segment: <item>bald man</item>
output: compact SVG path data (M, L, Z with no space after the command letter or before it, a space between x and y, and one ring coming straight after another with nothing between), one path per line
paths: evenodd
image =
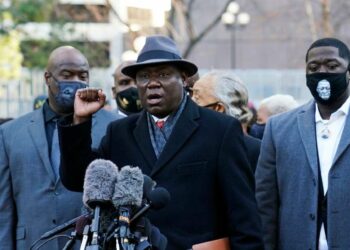
M112 88L113 96L116 101L119 114L127 116L131 114L141 112L142 108L137 89L136 84L134 79L122 73L121 70L125 67L135 63L135 61L125 61L120 64L116 69L113 75L114 79L114 85Z
M44 233L69 220L80 215L82 206L82 194L69 191L63 187L58 175L59 155L56 132L56 120L74 111L74 97L77 89L87 87L89 80L89 65L87 60L81 52L71 46L64 46L56 49L50 55L44 76L48 91L48 98L41 108L5 124L0 127L0 250L20 250L29 249L32 243ZM119 118L116 114L101 110L93 117L92 146L97 147L106 130L106 126L112 121ZM68 239L62 237L49 242L41 249L61 250Z

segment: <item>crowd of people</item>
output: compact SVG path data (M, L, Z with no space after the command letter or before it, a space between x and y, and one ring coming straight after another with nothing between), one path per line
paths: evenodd
M151 239L152 249L190 249L196 244L226 238L230 249L254 250L297 249L325 250L330 249L350 249L348 234L350 227L350 199L346 194L350 187L348 167L350 136L346 130L350 126L349 109L350 51L346 44L336 38L323 38L312 43L306 53L306 83L313 97L307 104L299 105L292 96L277 94L262 100L256 111L250 104L248 91L244 83L231 71L212 70L200 76L196 64L182 58L173 40L164 36L148 36L136 61L126 61L119 65L113 74L114 84L111 90L118 110L105 110L106 96L103 91L89 86L89 64L85 56L76 48L69 46L58 47L49 55L44 77L48 92L34 101L34 111L18 118L4 122L0 127L0 250L28 250L43 233L83 213L82 196L85 172L90 163L96 159L110 160L120 168L127 165L140 168L142 172L170 193L171 199L168 205L160 210L151 210L145 215L154 228ZM64 248L67 239L58 237L48 242L43 249L58 250Z

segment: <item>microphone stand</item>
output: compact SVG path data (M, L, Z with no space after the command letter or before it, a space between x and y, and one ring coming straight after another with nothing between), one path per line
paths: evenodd
M74 231L71 233L71 237L67 242L62 250L70 250L73 246L75 242L77 234L76 231Z
M83 236L80 248L80 250L85 250L86 248L87 243L90 229L90 225L86 225L84 228L83 232Z
M94 217L92 222L91 229L92 236L91 245L87 246L86 250L102 250L101 246L99 246L98 237L99 230L100 212L100 207L101 206L97 205L94 210Z
M130 239L132 238L129 226L130 222L130 208L122 206L119 209L119 232L118 237L120 241L120 244L123 250L133 250L134 248L134 244L130 243L129 240Z

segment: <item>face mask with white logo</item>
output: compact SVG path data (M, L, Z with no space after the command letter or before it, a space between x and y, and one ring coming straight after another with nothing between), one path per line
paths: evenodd
M323 104L331 104L338 100L341 95L345 92L348 86L349 82L346 75L347 71L343 73L315 73L306 75L307 85L311 93L317 102Z

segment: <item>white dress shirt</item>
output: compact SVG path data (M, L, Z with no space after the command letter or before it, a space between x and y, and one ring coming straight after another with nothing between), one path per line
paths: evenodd
M338 110L331 114L330 120L324 120L321 116L317 105L316 103L315 120L316 124L317 144L321 176L323 185L324 195L327 193L328 187L328 175L333 163L334 157L338 147L344 127L350 104L350 96L346 101ZM325 232L324 226L322 223L319 241L319 250L328 250L328 247Z

